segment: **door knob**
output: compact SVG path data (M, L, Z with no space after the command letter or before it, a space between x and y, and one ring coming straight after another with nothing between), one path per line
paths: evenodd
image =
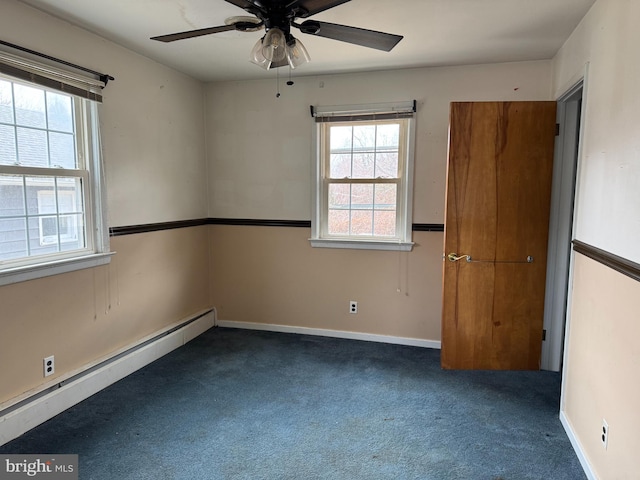
M446 256L450 262L455 262L460 260L464 258L468 261L466 262L471 262L471 256L467 255L459 255L456 253L450 253Z

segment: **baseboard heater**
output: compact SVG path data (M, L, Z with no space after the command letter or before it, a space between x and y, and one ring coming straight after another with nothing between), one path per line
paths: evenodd
M215 308L199 313L131 346L126 348L107 358L26 397L0 410L0 445L3 445L85 399L185 344L215 325Z

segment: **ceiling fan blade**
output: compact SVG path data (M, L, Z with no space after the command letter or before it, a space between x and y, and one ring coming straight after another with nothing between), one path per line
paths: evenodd
M305 12L297 17L299 18L305 18L337 6L348 2L352 0L294 0L288 6L288 8L300 8Z
M308 20L299 25L294 24L304 33L323 37L354 44L385 51L391 51L403 38L403 36L349 26L311 20Z
M211 27L188 31L181 32L170 34L153 37L151 37L151 40L155 40L167 43L168 42L172 42L178 40L186 39L206 35L223 32L234 30L237 28L233 25L223 25L225 26Z

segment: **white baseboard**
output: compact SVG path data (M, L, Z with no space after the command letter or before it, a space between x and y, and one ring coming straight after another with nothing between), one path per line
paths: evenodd
M118 353L97 365L87 366L84 374L80 373L65 381L57 379L59 387L43 395L35 395L33 401L23 400L21 405L0 417L0 446L8 442L94 394L176 349L180 347L215 325L215 311L209 311L192 319L188 319L144 339L123 349Z
M359 340L394 344L427 348L440 349L442 345L440 341L390 336L346 331L312 328L288 326L284 325L256 323L250 322L241 322L225 320L218 320L216 325L220 327L278 332L285 333L291 333L320 336Z
M577 456L586 475L589 480L599 480L587 459L581 444L574 432L570 422L562 410L560 413L560 420Z

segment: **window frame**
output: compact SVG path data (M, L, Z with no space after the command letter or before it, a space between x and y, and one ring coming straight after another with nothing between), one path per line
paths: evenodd
M370 106L325 107L325 111L331 109L331 121L316 121L313 136L314 153L312 173L312 234L310 240L312 247L411 251L413 247L412 234L413 178L414 169L415 118L412 114L394 117L394 113L385 115L385 111L395 108L395 104L390 107L386 104L377 104ZM399 152L404 151L403 159L399 159L398 179L333 179L329 178L330 138L327 132L331 126L345 125L387 124L401 122L399 146ZM398 185L396 209L396 237L386 238L382 236L330 235L327 230L328 220L328 185L341 183L352 184L363 183L372 184L392 183ZM353 115L364 111L368 113L364 115ZM415 111L415 101L410 106Z
M37 82L31 82L14 75L0 72L0 79L50 92L69 95L73 101L74 131L77 162L77 169L15 165L0 165L0 173L22 177L67 178L79 178L82 188L82 197L85 244L83 248L33 256L29 255L17 258L0 261L0 286L101 265L109 263L111 255L109 242L108 227L106 223L106 205L99 132L98 105L94 97L83 97L43 85ZM38 214L38 232L42 243L41 218ZM60 212L56 212L55 217L64 216ZM64 239L60 238L60 247L64 243Z

